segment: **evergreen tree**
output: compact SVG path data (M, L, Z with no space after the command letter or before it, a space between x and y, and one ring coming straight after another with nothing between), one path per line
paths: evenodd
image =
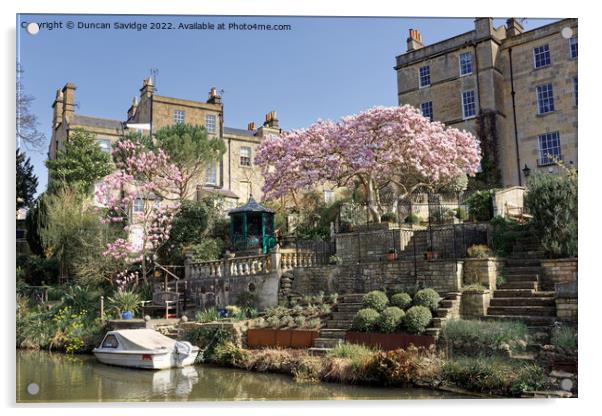
M38 180L36 176L33 172L33 167L31 164L29 156L26 158L24 153L17 149L16 154L16 209L18 210L24 207L29 207L33 201L36 190L38 184Z
M56 192L57 188L66 187L75 189L84 194L90 192L92 185L98 180L113 172L113 167L111 156L107 153L103 152L96 142L95 135L80 129L76 129L71 133L66 141L63 149L58 151L55 160L46 160L46 165L48 169L51 180L48 188L51 193Z

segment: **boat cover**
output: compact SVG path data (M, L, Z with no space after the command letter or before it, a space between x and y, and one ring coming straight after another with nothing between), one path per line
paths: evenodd
M129 329L125 330L117 330L108 332L116 337L119 343L119 350L149 350L149 351L162 349L173 350L176 343L176 341L168 337L163 335L156 331L151 329Z

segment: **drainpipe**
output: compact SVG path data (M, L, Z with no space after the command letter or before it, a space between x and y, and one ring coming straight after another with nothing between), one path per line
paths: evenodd
M479 107L479 112L481 112L481 98L480 93L479 72L479 67L477 49L477 44L473 42L473 48L475 60L475 70L476 80L477 96Z
M514 129L514 133L516 152L516 156L518 179L518 185L521 186L522 182L520 166L520 155L518 137L517 123L516 112L515 93L513 75L512 52L512 48L508 48L509 56L510 75L511 85L512 109L513 115Z

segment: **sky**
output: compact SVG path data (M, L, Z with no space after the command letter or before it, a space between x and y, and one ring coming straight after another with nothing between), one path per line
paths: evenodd
M40 130L46 135L46 144L40 152L27 151L39 180L38 194L46 189L47 175L44 163L51 134L52 104L57 90L70 81L76 84L76 113L86 115L124 120L129 106L153 68L158 69L156 84L158 95L205 101L211 86L223 91L224 120L227 127L245 128L251 120L260 126L267 112L276 110L282 129L304 128L318 119L335 119L373 107L397 105L395 57L405 52L408 28L419 29L425 46L471 30L474 26L474 18L383 18L184 16L78 15L33 15L17 14L17 59L24 70L22 81L26 93L35 97L31 110L38 117ZM77 29L78 23L147 23L148 29ZM228 29L231 23L290 25L290 30L272 31ZM150 29L150 23L159 23L161 27L196 23L215 24L214 30L176 29ZM528 19L523 22L526 31L553 22L548 19ZM42 27L36 35L27 34L23 22L37 22ZM493 20L496 27L505 23L504 18ZM62 28L47 29L54 23L62 23ZM227 30L216 30L219 23L225 23ZM73 22L76 27L68 30L67 21Z

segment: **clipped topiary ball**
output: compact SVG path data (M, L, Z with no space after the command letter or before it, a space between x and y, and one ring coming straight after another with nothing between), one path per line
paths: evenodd
M382 332L387 333L391 333L396 331L400 326L405 315L404 311L398 307L392 306L384 309L380 316L378 323L378 327Z
M378 312L374 309L370 308L366 308L359 310L354 318L352 326L353 329L364 332L369 332L375 329L380 316Z
M363 297L362 303L365 308L371 308L379 312L385 309L388 304L388 298L384 292L375 290L368 293Z
M391 298L391 305L406 310L410 305L411 307L412 299L408 293L402 292L403 293L398 293L393 295Z
M432 289L428 288L424 289L418 291L414 297L413 304L419 306L423 306L433 311L437 308L439 303L441 299L438 293Z
M432 318L431 311L427 307L421 306L413 306L407 310L403 319L403 325L405 329L409 332L413 334L419 334L423 333L428 326Z

